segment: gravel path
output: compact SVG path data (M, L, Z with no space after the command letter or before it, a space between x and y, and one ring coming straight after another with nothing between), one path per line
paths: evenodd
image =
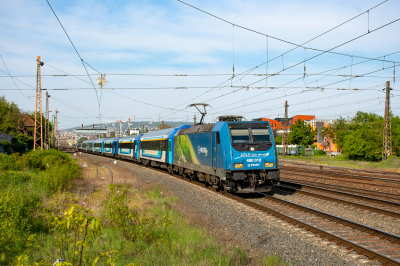
M170 192L179 197L182 202L187 206L192 208L203 215L204 219L208 220L210 225L214 225L224 229L234 237L242 239L245 244L244 248L248 248L251 250L256 250L270 254L278 253L289 265L375 265L380 265L377 262L368 260L364 257L357 255L351 251L341 249L332 243L319 238L308 232L293 226L285 222L273 217L206 189L189 183L174 177L166 173L161 173L151 169L147 169L128 162L118 161L116 166L131 170L135 177L144 181L155 183L165 186ZM110 158L95 156L96 160L104 162L110 162ZM90 157L94 155L86 155Z

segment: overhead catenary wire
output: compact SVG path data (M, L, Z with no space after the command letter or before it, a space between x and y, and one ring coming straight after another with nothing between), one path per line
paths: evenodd
M306 62L322 55L328 52L329 51L336 49L342 46L354 41L367 35L390 25L396 22L400 21L400 18L399 18L383 25L367 33L362 34L352 39L334 47L317 55L314 56L293 65L285 69L286 70L287 70L305 62ZM248 85L249 86L253 85L265 79L265 78L262 79L256 82L254 82ZM283 71L285 71L284 70L277 72L279 73Z
M319 37L320 37L333 30L345 24L366 13L369 13L369 11L374 9L388 1L388 0L384 1L373 7L348 20L329 30L325 32L302 44L298 44L276 37L245 27L231 22L205 11L201 9L184 2L180 0L176 0L182 3L197 10L222 21L242 29L261 35L286 43L291 45L296 46L294 49L299 48L303 48L320 52L329 53L345 56L366 59L370 59L362 56L353 55L349 54L334 52L330 50L326 50L318 49L310 47L306 47L303 45ZM278 56L280 57L284 57L282 56L289 52L285 53ZM373 59L379 61L383 61L385 60L375 59ZM368 31L367 34L371 32L373 31ZM392 61L387 61L390 62L394 62Z
M303 44L300 46L304 48L303 45L316 39L334 30L351 21L365 13L366 12L362 12L362 13L338 25L330 29L331 30L326 31L319 35L303 43ZM267 62L265 62L256 66L242 73L247 73L251 72L261 66L280 57L282 55L282 56L298 48L298 46L297 46L284 53L275 57ZM195 97L190 100L176 106L175 107L175 108L186 103L195 99L213 90L214 89L210 89L210 90L203 93ZM179 0L177 0L185 4L201 11L210 15L212 14L210 14L204 11L190 5ZM371 10L388 1L385 1L367 10ZM229 78L228 80L219 84L218 86L230 80ZM270 35L266 35L264 36L268 36ZM217 17L213 15L212 15L212 16ZM219 19L221 18L216 17Z
M330 83L331 84L326 84L325 86L329 86L335 84L346 81L346 79L341 81ZM246 100L253 98L254 98L261 95L267 93L265 92L263 93L261 93L255 96L247 98ZM367 73L366 74L378 72L384 70L386 70L384 69L378 69L378 70ZM253 103L249 103L252 104L258 104L266 101L266 100L264 101L260 101ZM226 105L224 106L217 109L219 109L230 105ZM242 101L238 101L233 104L235 104L240 102ZM385 68L388 69L389 68L393 68L393 66L391 67L390 67ZM239 108L237 105L235 109L238 108ZM287 84L289 84L287 83L285 84L283 85L285 86ZM233 109L232 107L231 109L227 109L229 110ZM324 86L322 87L325 88ZM290 83L292 82L288 82Z
M235 90L227 93L208 100L209 101L231 94L244 89L245 90L251 89L256 90L264 90L293 89L313 89L336 90L376 90L374 89L364 89L356 88L350 89L342 87L334 87L314 86L300 87L304 85L298 86L273 86L265 88L266 87L254 87L238 86L234 86ZM125 90L178 90L177 87L155 88L151 88L139 87L137 88L103 88L104 91ZM42 90L55 91L69 91L86 90L90 90L93 88L47 88ZM185 89L207 89L211 87L185 87ZM35 89L20 89L23 90L30 91ZM176 110L180 110L178 109L165 108L163 109ZM10 88L9 89L0 89L1 90L15 90ZM229 88L227 87L217 87L220 88ZM144 104L149 104L144 102L140 102ZM338 81L341 82L348 80L348 79L341 81ZM181 86L180 89L179 90L183 90ZM250 98L257 97L255 96ZM124 97L126 96L121 96Z
M330 86L341 82L347 81L349 79L345 79L337 82L335 82L321 86L321 88L326 88L326 86ZM292 81L286 83L279 87L275 87L278 88L284 87L298 80L300 80L300 78L299 78ZM255 98L264 94L268 92L264 92L248 98L244 99L247 100L254 98ZM378 70L366 73L363 75L367 75L381 71L386 69L379 69ZM227 106L241 102L242 100L236 102L222 106L214 110L217 110L226 106ZM351 65L346 65L348 66L332 69L334 70L338 70L346 68L347 67ZM357 63L359 64L370 61L371 60L367 60L365 61ZM327 70L329 71L320 72L320 73L329 72L332 70ZM400 51L395 52L390 54L392 54L399 53ZM297 87L299 88L305 88L301 86L303 85L299 86ZM213 99L208 100L206 101L214 100L214 97ZM306 84L309 84L314 82L310 82ZM388 67L387 69L393 67ZM322 79L323 78L317 80L317 81Z
M13 77L12 77L10 72L2 56L0 54L0 57L8 73L7 73L11 78L14 84L22 95L26 98L30 100L32 100L28 97L23 93L22 92L16 83Z
M163 107L147 103L136 99L136 100L131 98L114 92L114 94L118 95L122 97L126 98L135 102L135 109L136 107L136 102L138 102L140 103L149 105L154 106L161 108L165 108ZM69 75L71 75L66 72L57 68L53 67L53 68L57 69L57 70L67 74ZM86 83L90 83L77 77L74 77ZM51 90L71 90L69 89L48 89ZM103 88L103 90L108 90L104 88ZM90 89L92 88L88 88L86 89ZM99 116L98 118L100 118Z
M77 54L81 60L82 65L83 65L93 87L96 93L96 97L98 102L99 108L99 115L101 118L101 106L99 98L97 92L97 90L88 72L84 62L82 58L72 41L65 29L58 17L48 0L46 0L53 13L58 21L63 30L70 42Z

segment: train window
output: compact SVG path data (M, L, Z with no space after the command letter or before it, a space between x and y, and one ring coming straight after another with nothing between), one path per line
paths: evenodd
M250 141L250 136L249 131L246 127L246 129L231 129L232 144L233 143L249 143Z
M271 142L270 136L270 132L269 129L265 128L263 129L251 129L252 136L253 138L253 142Z
M220 144L220 136L219 132L216 132L216 143L219 144Z

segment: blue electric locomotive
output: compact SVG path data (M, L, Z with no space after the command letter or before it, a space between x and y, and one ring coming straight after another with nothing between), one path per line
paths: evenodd
M188 175L193 178L210 183L214 186L221 187L230 192L267 192L279 183L279 172L277 155L275 145L271 128L268 122L220 121L214 124L197 125L178 131L175 137L174 155L174 165L173 170L182 175Z

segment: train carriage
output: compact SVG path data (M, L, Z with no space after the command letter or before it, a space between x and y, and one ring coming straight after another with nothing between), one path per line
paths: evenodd
M113 144L114 140L118 140L120 138L108 138L103 141L103 155L108 156L112 156L114 155L113 148Z
M94 140L87 140L83 142L86 144L86 151L90 153L93 153L94 149Z
M149 163L153 166L162 166L164 169L167 165L172 165L173 161L173 154L174 136L179 129L191 127L187 125L181 127L175 128L171 128L152 132L146 133L141 136L139 145L140 149L140 159L143 164L148 165Z
M94 139L93 146L93 153L95 154L99 154L99 155L103 154L103 141L106 139L96 139L95 141Z
M137 161L135 160L139 159L138 150L138 143L141 135L130 135L132 136L128 136L120 138L119 137L118 144L118 157Z

